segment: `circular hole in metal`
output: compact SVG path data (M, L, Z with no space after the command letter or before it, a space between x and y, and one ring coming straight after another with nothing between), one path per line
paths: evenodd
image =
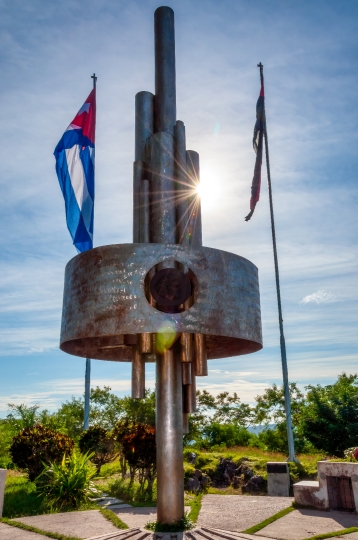
M185 303L191 294L191 283L187 275L179 269L173 268L164 268L155 273L150 283L150 292L152 296L157 303L159 305L166 308L176 308Z

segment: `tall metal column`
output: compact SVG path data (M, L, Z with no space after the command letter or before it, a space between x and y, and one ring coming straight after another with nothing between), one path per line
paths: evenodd
M91 363L91 359L87 358L86 361L85 382L85 392L84 413L84 430L87 430L89 427L90 404L90 381Z
M184 514L184 507L183 442L182 411L182 384L180 350L176 348L175 352L171 349L157 356L156 369L157 376L156 381L156 432L157 454L157 520L161 523L169 523L181 519Z

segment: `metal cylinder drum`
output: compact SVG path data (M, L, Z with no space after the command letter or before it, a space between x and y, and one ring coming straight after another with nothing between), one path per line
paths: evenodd
M166 351L162 354L158 355L156 365L156 387L157 391L156 402L156 432L157 454L157 481L159 487L157 495L157 519L159 523L170 523L181 519L184 514L184 500L183 496L184 484L182 455L183 445L182 387L180 354L172 349Z
M156 9L154 17L155 33L155 89L154 112L154 132L167 132L173 135L176 121L176 87L175 64L175 42L174 19L174 13L171 8L164 6Z
M206 341L206 336L197 332L194 337L194 360L195 374L198 376L207 376L208 374L207 356Z
M133 242L136 243L140 242L140 195L143 175L144 165L143 161L140 160L133 163Z
M182 333L180 338L181 346L181 358L182 362L184 362L188 363L193 361L193 348L192 335L188 333Z
M142 243L150 243L150 205L149 180L143 179L141 183L140 192L140 196L139 200L140 204L139 213L139 241Z
M135 95L135 161L139 160L146 161L145 152L146 141L153 133L153 112L154 96L151 92L141 91Z
M183 435L188 434L189 432L189 415L187 413L183 413Z
M172 135L168 133L162 132L153 135L150 139L150 143L151 191L151 242L156 243L176 243L175 232L176 219L175 200L174 163L174 140Z
M137 399L143 399L145 396L145 361L144 357L140 352L137 346L133 346L132 371L132 398Z
M182 362L182 381L183 385L191 384L192 380L192 364L188 362Z
M186 151L185 128L183 121L177 121L174 129L175 151L175 168L176 190L176 203L177 239L177 243L184 244L188 243L188 230L189 208L188 204L189 186L186 161Z
M196 190L198 185L200 182L200 177L199 154L189 149L186 153L188 179L191 186L192 194L189 200L189 211L190 215L189 222L189 226L191 238L190 243L193 246L202 246L202 229L201 206L200 196Z

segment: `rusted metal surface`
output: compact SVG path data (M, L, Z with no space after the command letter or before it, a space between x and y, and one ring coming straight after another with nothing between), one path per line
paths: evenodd
M187 362L182 363L182 379L183 385L191 384L192 380L192 367L191 363Z
M187 363L192 362L193 360L193 338L192 334L186 333L182 333L180 338L181 344L181 361Z
M206 336L202 334L197 333L194 337L194 349L195 353L194 356L194 360L195 374L198 376L208 376L207 354L206 341Z
M262 347L258 276L257 269L249 260L227 252L204 247L189 249L183 245L121 244L95 248L74 257L66 267L61 336L61 350L79 356L106 360L131 361L131 348L127 346L128 339L135 340L136 335L142 333L156 333L167 327L178 333L184 332L206 334L207 359L223 358L259 351ZM187 311L172 314L164 313L151 306L144 293L144 281L147 273L160 262L166 263L170 261L177 261L189 267L195 276L193 284L195 302ZM123 335L131 337L124 340Z
M142 354L148 354L152 353L152 335L149 333L141 333L139 337L139 349Z

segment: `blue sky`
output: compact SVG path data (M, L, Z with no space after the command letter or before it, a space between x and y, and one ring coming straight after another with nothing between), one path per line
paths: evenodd
M203 194L203 238L206 246L232 251L250 259L259 267L264 344L263 350L253 355L210 362L208 378L199 379L199 389L237 391L243 400L250 402L272 382L281 383L278 323L266 176L264 172L261 198L251 222L245 224L255 157L251 144L259 86L258 62L265 64L266 104L285 331L290 379L303 385L331 383L341 371L358 372L357 247L357 53L356 28L358 5L350 1L230 0L174 0L166 3L176 11L177 102L178 118L186 123L188 147L200 153ZM131 242L132 163L134 158L134 97L137 91L154 89L153 12L161 4L150 0L97 0L56 2L3 0L0 7L1 87L0 112L1 251L0 266L0 416L6 416L7 403L37 403L52 410L65 400L83 393L84 360L66 355L58 349L64 268L75 252L65 225L64 204L55 173L53 151L60 137L89 93L94 70L98 76L96 158L95 245ZM92 361L92 384L108 385L121 396L130 392L130 364ZM154 386L153 367L148 368L148 385Z

